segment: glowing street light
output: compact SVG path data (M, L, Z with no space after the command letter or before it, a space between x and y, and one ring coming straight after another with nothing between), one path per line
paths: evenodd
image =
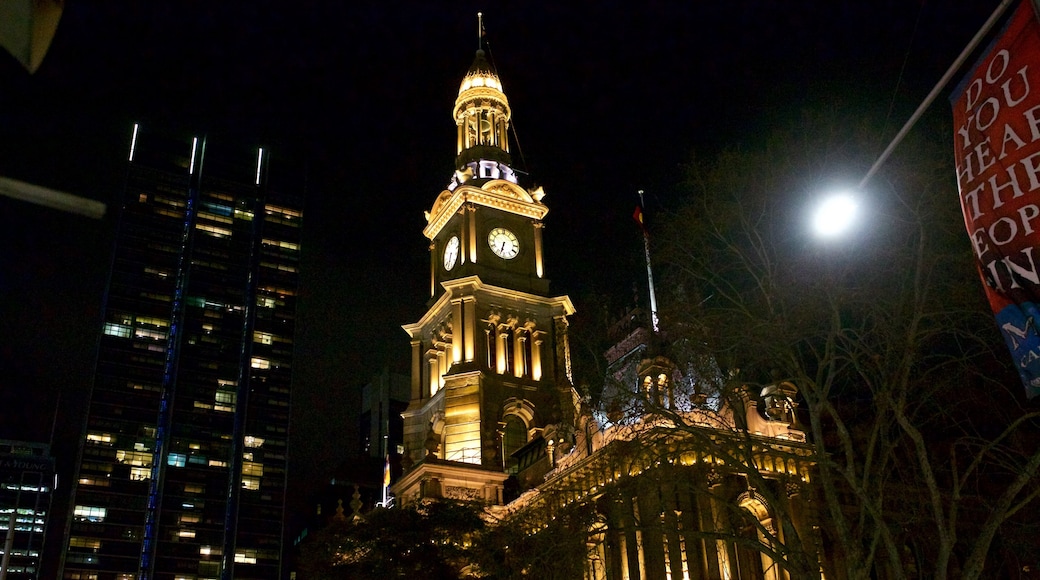
M832 238L842 234L847 231L855 224L859 211L859 205L856 199L850 194L844 193L830 196L822 201L815 210L812 217L813 229L818 237L825 238Z

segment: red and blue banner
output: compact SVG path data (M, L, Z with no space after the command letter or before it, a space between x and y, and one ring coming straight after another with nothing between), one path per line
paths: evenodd
M1022 1L976 66L962 81L951 97L954 119L954 142L959 193L966 226L989 301L1030 399L1040 394L1040 271L1037 264L1040 260L1040 28L1032 2Z

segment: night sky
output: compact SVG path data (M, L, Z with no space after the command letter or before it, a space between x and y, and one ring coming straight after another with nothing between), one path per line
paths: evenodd
M273 155L307 167L303 285L298 327L291 473L298 496L342 459L357 435L352 417L358 390L381 366L406 369L410 348L401 324L417 321L428 297L428 256L423 215L451 176L455 153L454 98L477 47L476 12L484 11L490 51L513 110L513 165L526 173L521 185L545 187L547 268L555 292L570 294L582 316L582 298L596 292L624 296L641 277L641 240L631 218L638 188L647 191L648 213L677 203L681 163L744 145L809 108L835 107L852 117L869 110L893 136L1000 2L873 0L637 2L248 2L69 2L48 55L33 76L7 54L0 54L0 174L113 204L120 192L132 122L209 132L210 138L266 146ZM62 401L55 451L70 465L87 395L117 206L97 221L0 197L4 226L0 284L0 438L48 440L59 394ZM868 167L833 168L854 184ZM939 99L929 115L949 115L946 99Z

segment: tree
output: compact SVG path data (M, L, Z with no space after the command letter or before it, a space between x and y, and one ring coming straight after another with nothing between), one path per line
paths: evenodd
M389 509L378 508L369 512L359 522L346 518L333 518L327 527L309 536L301 546L300 576L306 580L350 579L355 580L383 580L393 578L428 578L432 580L456 580L469 577L466 568L472 564L471 541L486 528L482 516L483 506L472 502L436 501Z
M477 502L445 500L418 502L390 509L376 508L358 520L342 517L331 519L327 527L309 536L301 546L300 577L304 580L415 578L420 577L436 580L485 579L489 580L554 579L581 579L588 551L586 540L594 512L584 505L577 504L561 510L551 510L543 503L511 511Z
M816 482L830 544L844 551L827 577L865 578L882 569L886 577L904 578L916 570L934 570L934 577L983 577L996 534L1011 531L1013 520L1040 495L1037 412L1027 410L983 301L956 205L954 171L948 156L921 142L902 145L912 156L891 160L872 184L876 220L839 248L822 247L803 234L801 196L830 187L825 170L867 158L854 146L874 140L847 137L848 127L819 115L807 115L754 150L727 151L708 162L691 162L684 203L658 221L655 253L663 274L662 317L672 360L725 405L737 405L742 391L733 385L793 385L797 389L803 423L817 460ZM679 430L696 435L699 429L668 409L659 409ZM757 478L752 462L730 453L731 467ZM927 535L909 545L911 533ZM756 388L747 397L761 398Z

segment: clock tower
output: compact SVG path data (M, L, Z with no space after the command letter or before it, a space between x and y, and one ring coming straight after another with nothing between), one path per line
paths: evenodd
M507 134L512 113L501 80L481 48L462 81L452 113L457 129L455 170L447 186L433 201L423 233L430 241L430 298L428 312L417 322L403 326L411 339L411 397L404 418L405 472L392 489L400 503L433 497L481 500L493 504L503 503L504 482L517 468L514 452L539 446L544 434L573 421L576 399L571 383L566 317L575 311L568 296L552 296L545 276L542 239L543 220L547 212L542 188L524 189L511 165Z

